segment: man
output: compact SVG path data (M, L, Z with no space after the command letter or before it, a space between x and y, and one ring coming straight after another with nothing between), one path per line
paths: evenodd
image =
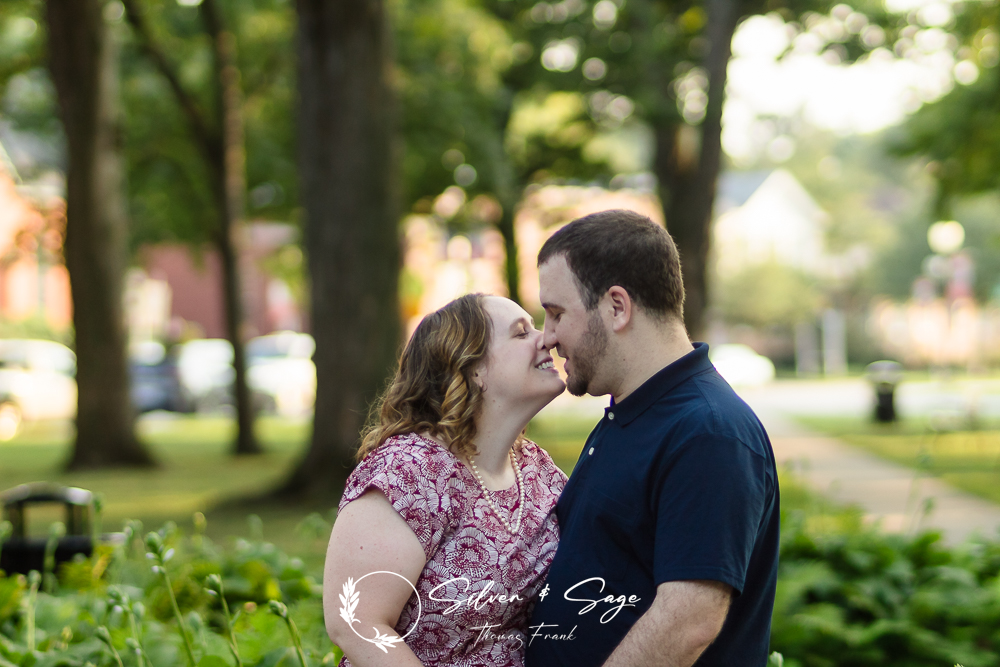
M543 342L564 358L568 390L574 394L611 395L611 404L589 437L557 507L562 540L529 625L527 667L614 667L763 666L767 663L770 623L777 574L779 511L777 476L771 445L759 420L718 374L707 357L707 344L690 342L683 325L683 287L677 250L666 230L632 211L615 210L590 215L565 226L548 240L539 253L541 300L546 313Z

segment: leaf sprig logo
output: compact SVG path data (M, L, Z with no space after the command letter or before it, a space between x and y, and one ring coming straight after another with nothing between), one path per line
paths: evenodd
M412 583L400 574L389 571L375 571L367 574L356 580L349 577L343 587L339 599L341 603L340 616L358 637L373 644L385 653L388 653L388 648L393 648L411 634L419 622L422 608L419 594ZM375 638L369 638L362 635L352 626L362 622L355 617L355 612L360 602L360 592L356 590L359 583L367 577L380 574L388 574L402 579L413 591L416 597L418 605L417 616L408 632L402 636L381 633L374 625Z

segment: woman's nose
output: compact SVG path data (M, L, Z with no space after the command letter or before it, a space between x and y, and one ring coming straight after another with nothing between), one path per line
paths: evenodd
M536 349L541 350L547 349L544 340L544 335L543 331L535 330L535 343Z

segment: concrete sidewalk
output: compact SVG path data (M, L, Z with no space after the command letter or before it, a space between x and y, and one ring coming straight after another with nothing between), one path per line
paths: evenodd
M796 476L809 486L838 503L857 505L863 509L867 520L880 523L887 532L913 532L919 529L934 529L942 531L944 541L951 545L959 544L975 534L997 539L1000 528L1000 505L959 490L938 479L919 474L913 469L884 460L835 439L810 432L769 405L756 404L751 396L749 401L768 431L778 465L790 467ZM932 505L929 513L924 512L928 502Z

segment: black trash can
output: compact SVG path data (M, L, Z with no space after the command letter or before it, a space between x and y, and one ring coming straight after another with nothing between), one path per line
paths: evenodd
M900 363L888 360L872 362L866 368L866 376L873 386L875 394L874 421L881 423L891 423L897 421L897 414L894 401L896 388L903 378L903 368Z

